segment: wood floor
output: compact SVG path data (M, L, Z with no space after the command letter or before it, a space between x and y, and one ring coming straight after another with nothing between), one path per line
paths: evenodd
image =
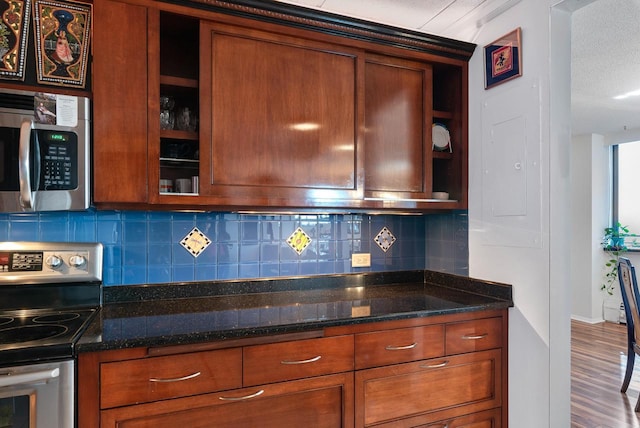
M590 324L572 320L571 359L571 412L572 428L640 428L640 413L636 414L634 408L640 392L640 356L637 356L632 379L626 394L621 394L620 389L626 366L626 326L609 322Z

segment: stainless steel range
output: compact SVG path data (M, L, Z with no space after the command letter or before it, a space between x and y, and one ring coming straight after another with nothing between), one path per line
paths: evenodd
M0 242L0 427L21 428L75 428L75 344L100 305L102 277L102 245L98 243L64 243Z

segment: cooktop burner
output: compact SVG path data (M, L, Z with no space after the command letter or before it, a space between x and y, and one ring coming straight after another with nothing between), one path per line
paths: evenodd
M0 345L4 344L19 343L52 338L57 337L67 332L68 328L62 325L31 325L29 326L19 326L0 330Z
M39 310L5 312L0 317L0 362L6 358L11 358L13 362L29 359L56 359L72 357L74 344L96 312L96 308L88 308L63 311Z

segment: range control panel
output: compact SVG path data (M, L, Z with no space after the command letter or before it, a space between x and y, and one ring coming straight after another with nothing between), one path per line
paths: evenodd
M20 242L0 242L0 285L4 283L15 284L21 284L51 282L102 281L102 245L98 243L52 243Z

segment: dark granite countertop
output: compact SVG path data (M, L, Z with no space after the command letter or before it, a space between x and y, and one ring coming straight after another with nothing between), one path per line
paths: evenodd
M353 274L247 281L222 281L218 282L108 287L104 289L104 304L78 342L77 352L171 345L319 330L325 327L495 309L501 309L513 306L511 285L430 271L406 271L401 272ZM364 312L357 307L368 307Z

